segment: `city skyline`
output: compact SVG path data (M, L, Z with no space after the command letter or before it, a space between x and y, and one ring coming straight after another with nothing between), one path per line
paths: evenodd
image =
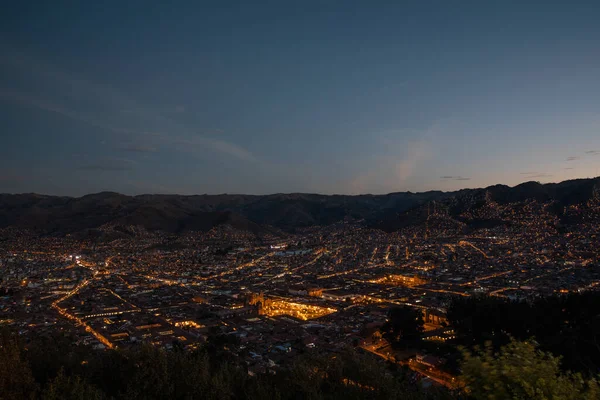
M377 194L408 191L453 190L501 184L513 186L526 181L554 182L600 175L600 99L599 6L589 2L562 5L507 2L456 8L442 2L415 5L349 2L305 3L301 6L231 3L215 5L184 3L179 7L110 3L98 7L60 3L33 7L15 4L0 19L5 28L0 36L0 115L6 131L0 140L0 192L81 196L87 193L113 191L132 195L146 193L208 194L229 193L266 194L274 193Z

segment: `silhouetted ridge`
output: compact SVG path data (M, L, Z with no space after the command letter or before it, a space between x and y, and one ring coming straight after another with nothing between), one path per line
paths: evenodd
M454 192L431 191L422 193L400 192L383 195L327 195L295 193L258 196L254 195L150 195L128 196L112 192L103 192L76 198L28 194L0 194L0 227L26 228L48 234L64 234L99 228L105 225L118 226L139 226L151 231L158 230L176 233L184 231L207 231L221 225L258 234L270 226L289 231L307 227L334 224L348 219L360 222L365 226L391 231L422 224L435 213L434 225L453 226L458 229L494 226L511 222L495 216L488 210L485 218L475 215L495 204L521 206L530 202L551 203L558 216L565 206L587 203L598 191L600 179L573 180L554 184L541 184L537 182L526 182L512 188L504 185L496 185L481 189L465 189Z

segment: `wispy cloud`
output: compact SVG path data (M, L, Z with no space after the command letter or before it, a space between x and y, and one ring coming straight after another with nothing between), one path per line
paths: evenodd
M535 172L529 171L531 172L520 172L521 175L525 175L525 178L535 178L552 177L553 175L548 173L542 172Z
M244 148L233 143L222 140L212 138L204 137L198 137L191 140L190 143L197 143L209 147L222 153L227 154L236 158L247 161L256 162L257 160L255 156L250 152Z
M156 132L144 131L140 131L112 126L87 115L71 110L64 106L46 101L42 99L21 93L10 92L5 90L0 89L0 98L16 103L38 108L42 110L55 113L76 121L85 123L98 128L110 131L117 134L123 134L132 135L140 137L153 137L167 145L180 145L182 144L188 147L178 146L180 150L188 151L197 151L203 148L219 152L244 161L257 162L258 160L250 151L234 143L223 140L195 134L186 131L187 135L167 134L163 134ZM121 150L135 152L153 152L157 150L156 147L143 144L130 144L119 147Z
M119 147L118 149L123 151L139 153L152 153L157 151L156 147L151 146L146 144L135 144L131 143L129 144L125 144Z
M424 179L433 179L425 162L439 151L437 138L444 135L447 130L460 122L449 118L435 121L427 128L423 130L392 129L370 134L382 147L369 153L374 154L364 158L361 163L365 166L363 171L357 174L340 186L339 192L346 193L387 193L400 190L411 190L421 186ZM470 178L457 176L461 180L469 180Z
M578 156L570 156L568 157L567 157L566 161L573 161L578 160L581 158Z
M405 145L401 146L391 143L386 144L386 152L389 153L389 146L400 146L399 154L400 158L394 156L384 155L374 157L366 163L371 167L353 177L341 188L341 192L360 193L381 193L399 190L406 190L406 186L415 175L416 171L431 154L431 150L429 140L423 139L411 142Z
M79 122L83 122L92 126L118 133L123 133L123 131L101 122L87 115L70 109L60 104L37 96L8 90L0 88L0 99L16 104L37 108L44 111L55 113L62 116Z
M79 167L80 170L95 171L126 171L131 170L135 167L136 163L135 161L126 159L108 157L94 160L88 163L85 163Z
M585 154L592 155L600 155L600 150L589 150L585 152Z
M36 79L54 85L56 97L49 100L39 93L28 94L7 90L0 88L0 99L52 112L70 119L91 125L117 135L116 140L122 139L122 135L133 137L131 141L137 143L136 139L144 138L151 136L162 145L174 147L178 150L197 153L209 151L217 152L247 162L259 162L258 158L247 149L222 137L216 139L173 119L175 115L186 112L187 108L181 104L157 111L143 105L118 90L107 85L101 85L83 79L79 79L36 58L10 48L6 44L0 43L0 63L29 73ZM79 110L90 100L102 106L97 108L106 111L101 116L96 112ZM56 98L69 98L74 105L67 106ZM126 151L138 151L142 147L134 146ZM181 143L187 143L193 147L182 149ZM139 129L140 126L152 127L152 129ZM135 130L126 126L136 126Z
M187 137L160 134L154 135L153 140L165 146L172 147L181 152L196 153L202 149L206 149L232 157L243 161L256 163L260 162L254 154L242 147L233 143L219 139L205 136L191 136Z
M188 109L183 105L175 105L177 106L165 107L157 107L131 108L127 108L119 110L122 114L147 114L151 113L154 114L158 113L165 114L178 114L185 113Z
M472 179L468 177L456 176L443 176L439 179L446 180L464 181L467 181Z
M400 161L396 163L394 168L395 172L395 176L399 185L404 183L408 178L412 176L419 163L429 155L429 144L425 141L421 140L416 142L410 143L407 148L408 150L406 155Z

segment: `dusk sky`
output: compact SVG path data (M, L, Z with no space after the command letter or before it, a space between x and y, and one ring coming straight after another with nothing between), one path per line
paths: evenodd
M186 194L307 192L352 194L455 189L531 181L551 182L600 175L600 1L287 1L142 1L12 2L0 12L0 192L78 195L108 190L127 194L158 193Z

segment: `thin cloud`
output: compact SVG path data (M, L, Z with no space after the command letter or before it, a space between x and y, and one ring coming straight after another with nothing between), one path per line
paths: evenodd
M524 175L525 175L525 178L536 178L551 177L554 175L542 172L522 172L519 174Z
M147 137L153 137L169 145L177 145L181 144L192 147L181 149L186 151L195 150L199 148L207 148L230 156L244 161L253 162L258 162L258 160L251 152L240 146L224 140L199 135L190 137L178 135L167 135L156 132L140 131L116 127L106 124L88 116L69 109L61 105L52 103L35 97L24 94L0 90L0 97L11 102L38 108L46 111L55 113L79 122L83 122L95 127L113 132L113 133ZM156 147L145 145L127 145L121 147L120 150L135 152L156 152Z
M146 114L150 113L154 114L158 113L173 114L179 114L187 112L187 108L183 105L177 105L172 107L156 108L149 107L131 108L126 108L119 110L120 113L125 114Z
M471 180L472 179L468 177L456 176L443 176L439 179L446 180L465 181Z
M177 148L181 151L194 152L199 148L208 148L241 160L251 162L258 162L258 159L249 151L242 147L226 141L203 136L198 136L189 138L173 137L162 135L160 140L164 141Z
M581 158L577 156L571 156L567 158L566 161L573 161L578 160Z
M585 154L592 155L600 155L600 150L588 150L590 151L586 151Z
M403 184L408 178L412 176L418 164L429 155L429 144L422 140L421 141L410 143L408 146L408 155L402 160L396 164L394 168L397 181L398 184Z
M400 190L407 190L422 179L427 179L425 175L425 169L421 169L425 161L431 157L437 151L436 138L443 134L454 121L449 119L435 121L428 129L418 131L390 130L378 133L379 138L382 148L379 153L368 158L366 170L359 173L344 183L342 192L359 193L387 193ZM397 140L404 137L413 137L412 141L406 142ZM401 154L401 158L399 160L397 154Z
M430 141L424 138L401 146L392 142L384 144L386 153L391 153L390 148L395 145L399 147L398 153L402 153L402 157L399 161L395 156L384 154L372 157L368 162L369 166L366 170L356 175L349 180L343 186L342 192L349 192L358 194L363 193L386 193L399 190L404 189L414 176L418 168L431 154L431 148ZM430 131L424 133L431 137Z
M202 137L197 140L201 143L203 143L212 148L221 152L232 156L239 159L247 161L256 162L257 160L255 156L250 152L242 147L227 141L219 140L211 138Z
M65 117L91 125L119 135L125 134L130 136L147 137L149 133L155 138L161 140L162 144L175 146L179 149L179 144L187 141L194 142L193 149L197 151L215 151L245 161L255 162L259 161L255 155L241 146L223 139L213 139L160 114L176 115L187 111L186 107L180 104L155 112L151 112L145 107L121 92L107 85L102 85L76 78L34 57L9 47L5 43L1 43L0 63L29 73L35 78L44 80L57 86L56 91L57 95L63 94L75 101L79 99L93 99L112 110L108 116L102 118L96 115L73 110L55 101L45 101L38 96L12 92L0 89L0 98L17 103L34 107L47 111L56 113ZM115 121L122 120L127 111L131 112L132 123L152 126L155 132L149 132L142 129L136 130L125 128ZM156 132L167 132L168 134L158 134Z
M126 171L131 170L135 167L136 163L132 160L116 158L103 158L90 163L82 165L78 168L81 170L92 171Z
M0 89L0 97L6 101L40 109L44 111L55 113L73 120L86 123L95 127L112 131L116 133L122 133L121 131L108 125L106 125L88 116L70 109L57 103L48 101L44 99L26 94Z
M119 146L119 150L130 152L141 153L152 153L158 151L155 147L143 144L127 144L120 147Z

